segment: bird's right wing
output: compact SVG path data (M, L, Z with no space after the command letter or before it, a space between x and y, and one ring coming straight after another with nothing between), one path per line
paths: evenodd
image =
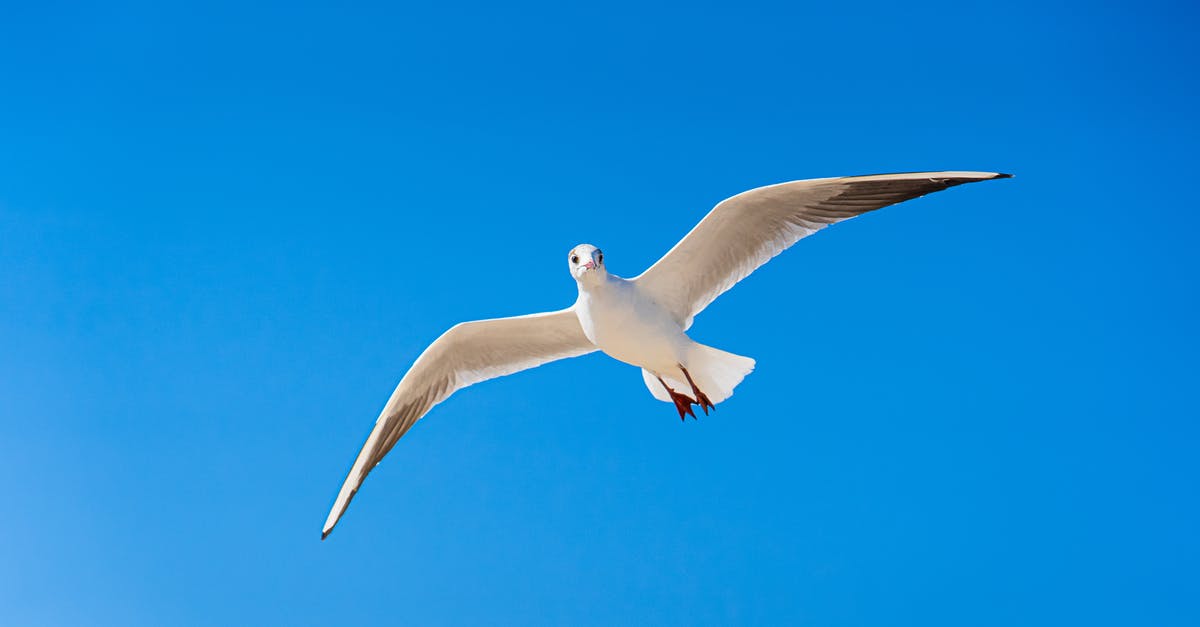
M640 288L666 308L685 329L690 326L693 318L717 297L769 260L801 239L829 225L873 210L966 183L1006 177L1011 175L989 172L944 171L843 177L794 181L750 190L722 201L661 259L634 280Z
M555 360L583 355L597 350L584 334L573 308L555 312L461 323L448 330L424 351L401 380L382 412L343 485L324 525L322 539L326 537L338 521L367 475L416 421L436 405L458 390L476 383L528 369Z

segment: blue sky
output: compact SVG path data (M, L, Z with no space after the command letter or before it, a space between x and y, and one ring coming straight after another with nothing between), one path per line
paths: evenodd
M1198 124L1196 10L1183 2L1091 3L774 4L486 4L4 3L0 32L0 476L6 524L0 551L0 617L9 625L441 624L1190 625L1200 623L1200 489L1196 163ZM685 424L646 391L636 370L598 355L566 361L462 391L420 422L372 475L328 542L318 532L346 471L393 386L422 349L453 322L564 307L576 295L563 256L583 240L600 245L613 272L632 277L663 253L720 199L752 187L798 178L925 169L1010 170L1017 178L962 187L834 226L780 256L707 309L691 332L697 340L757 359L757 370L713 416Z

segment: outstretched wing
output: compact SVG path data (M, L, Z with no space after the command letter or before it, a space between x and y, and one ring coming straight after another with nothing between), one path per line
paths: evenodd
M458 390L476 383L524 370L552 361L594 352L596 348L585 336L573 308L555 312L461 323L448 330L423 352L402 379L384 408L342 487L323 528L322 540L326 537L339 520L366 476L415 422L436 405Z
M961 184L1011 176L1007 174L980 172L923 172L800 180L753 189L722 201L695 227L663 257L635 279L639 287L669 310L685 329L690 326L694 317L716 298L759 267L801 239L831 224L877 209Z

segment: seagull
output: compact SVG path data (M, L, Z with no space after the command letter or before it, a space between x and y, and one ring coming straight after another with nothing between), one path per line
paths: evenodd
M731 396L736 386L753 370L756 361L693 341L686 333L697 314L750 273L803 238L827 226L873 210L966 183L1012 177L1008 173L945 171L838 177L792 181L749 190L720 202L671 250L638 277L627 279L608 273L603 252L592 244L579 244L568 252L568 268L578 287L578 298L571 307L552 312L466 322L451 327L421 353L393 392L343 484L323 528L322 541L330 534L366 477L416 421L456 391L476 383L529 369L549 362L599 351L642 370L643 381L656 399L673 404L681 420L695 416L694 405L706 413Z

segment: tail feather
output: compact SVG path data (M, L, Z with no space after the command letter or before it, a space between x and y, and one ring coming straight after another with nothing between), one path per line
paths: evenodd
M731 396L736 386L754 369L755 360L696 343L690 350L685 365L697 386L714 404L719 403ZM643 369L643 378L647 387L655 398L667 402L672 402L670 397L659 382L655 373ZM691 388L680 370L660 374L667 385L682 393L691 395Z

